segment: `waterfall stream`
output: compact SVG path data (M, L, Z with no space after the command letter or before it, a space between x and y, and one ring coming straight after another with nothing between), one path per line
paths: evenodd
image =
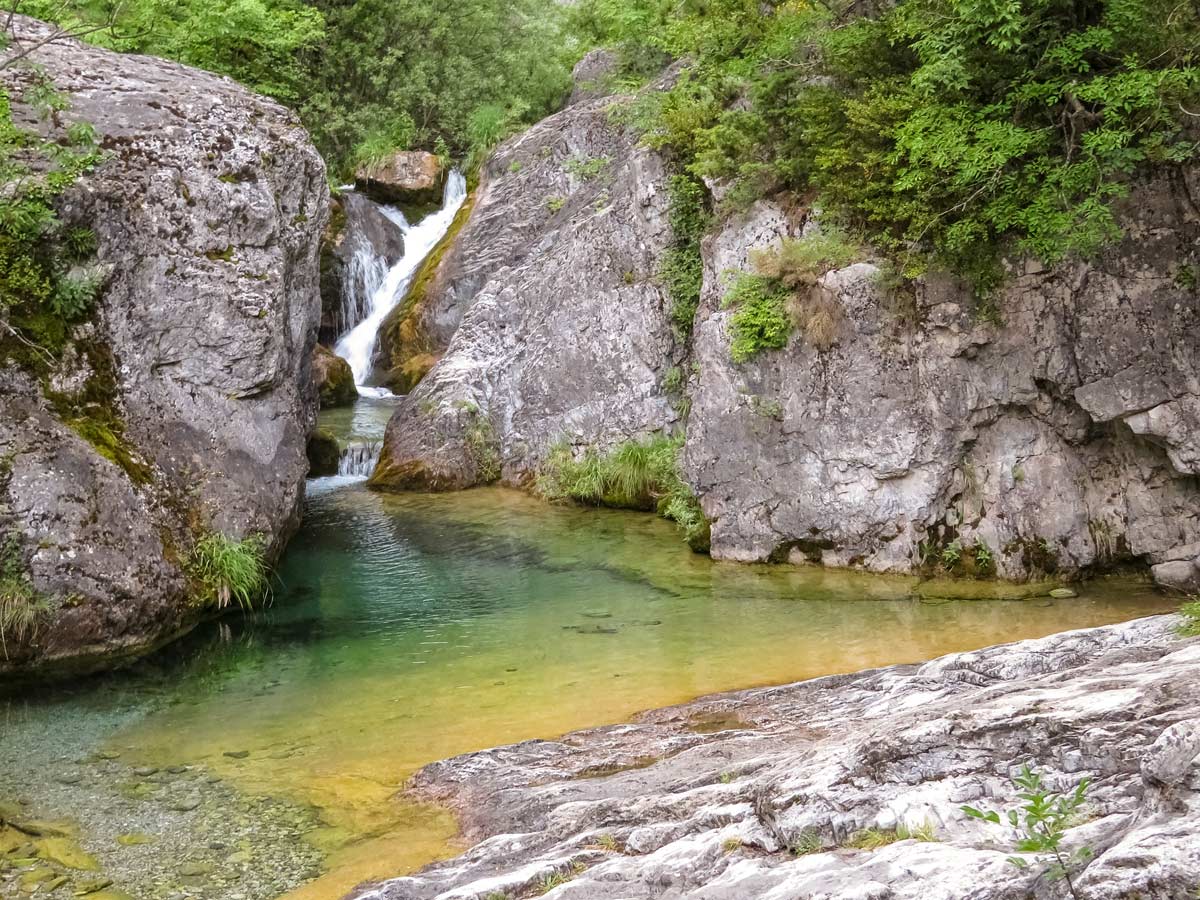
M404 236L404 255L387 271L367 245L356 249L352 264L356 277L361 278L369 295L365 307L365 316L340 338L334 352L349 362L360 394L381 397L391 394L386 389L367 385L373 370L373 360L380 327L388 314L403 298L413 277L424 260L447 232L467 196L466 180L460 172L452 171L447 179L442 208L411 226L400 211L384 207L384 212L398 224Z
M353 441L343 448L339 459L338 476L351 476L365 478L371 474L378 462L382 447L382 441Z

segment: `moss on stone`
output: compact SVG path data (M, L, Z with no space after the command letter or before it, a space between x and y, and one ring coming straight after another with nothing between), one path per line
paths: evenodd
M384 382L393 392L401 394L410 392L436 362L439 349L425 329L428 293L443 259L468 221L477 199L477 191L472 191L456 215L446 233L424 261L414 277L403 301L385 319L381 328L381 340L387 360L388 372Z
M309 437L306 447L306 451L309 464L309 477L319 477L337 474L339 466L341 450L338 440L331 430L324 428L318 428Z

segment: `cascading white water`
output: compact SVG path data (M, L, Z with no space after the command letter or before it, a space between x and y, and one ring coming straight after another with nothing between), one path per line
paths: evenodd
M424 260L446 233L467 196L466 181L461 173L454 171L448 176L441 209L427 216L415 225L411 225L396 211L385 208L385 213L399 225L404 237L404 255L389 271L368 299L366 316L338 341L334 351L350 363L360 394L375 396L388 396L387 389L364 386L372 372L374 355L379 329L387 315L403 298L414 275Z
M364 478L369 476L377 464L383 444L379 441L351 442L341 452L338 469L338 476L355 476Z

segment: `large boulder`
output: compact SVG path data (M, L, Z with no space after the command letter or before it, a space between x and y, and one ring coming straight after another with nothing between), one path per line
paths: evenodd
M396 151L380 159L362 164L355 172L355 180L358 187L379 201L419 206L437 205L441 198L444 173L440 157L426 151Z
M310 367L320 311L317 289L317 245L328 214L324 164L292 113L228 80L154 58L119 54L65 39L37 45L52 33L45 24L16 15L8 55L25 50L71 105L54 123L39 123L36 112L18 100L13 109L18 123L51 131L81 121L94 126L107 157L64 198L63 220L95 231L97 266L110 274L89 321L72 331L64 349L53 357L21 355L11 341L0 347L0 541L4 549L3 574L20 584L34 626L7 636L0 671L54 662L104 666L117 654L141 651L178 634L204 613L203 596L187 565L195 542L213 532L235 541L258 535L269 561L298 524L306 470L305 443L318 407ZM18 64L0 72L10 96L19 99L37 75Z
M353 372L348 362L321 344L314 346L312 364L313 376L321 408L332 408L351 405L356 401L359 395L354 380Z
M487 165L470 215L456 242L445 255L423 301L423 327L435 347L441 337L449 340L444 356L400 406L389 424L373 486L394 489L448 489L464 487L500 476L513 483L527 480L555 443L564 439L582 446L608 446L666 427L680 418L661 383L679 349L656 277L658 261L671 242L664 160L640 144L637 132L623 126L611 107L627 98L581 101L502 145Z

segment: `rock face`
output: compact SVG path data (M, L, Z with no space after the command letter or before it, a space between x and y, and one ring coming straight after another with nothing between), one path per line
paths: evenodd
M496 476L520 482L560 438L584 445L615 443L656 429L678 417L659 383L677 347L655 276L657 261L670 242L664 162L611 116L612 99L595 99L574 105L503 145L488 164L469 219L444 259L424 302L426 331L451 338L444 357L408 397L390 423L373 485L394 488L459 488Z
M825 275L819 288L835 301L841 319L834 347L819 352L798 328L786 348L738 365L730 361L729 310L720 310L723 271L749 269L747 254L813 224L765 203L707 240L705 285L693 349L700 374L692 386L684 468L712 522L712 554L740 560L787 559L884 571L906 571L956 541L968 557L975 546L987 546L999 576L1021 579L1042 571L1081 572L1134 559L1160 565L1186 582L1200 553L1200 502L1194 410L1200 399L1200 291L1181 274L1200 253L1200 215L1187 197L1200 195L1200 170L1139 187L1123 216L1128 237L1097 260L1047 270L1029 262L1014 273L997 303L998 325L979 320L965 291L950 283L924 282L908 298L881 289L875 266L866 261Z
M110 274L90 322L76 329L61 356L32 372L6 352L0 362L0 530L9 543L5 562L17 566L37 596L37 635L0 655L0 669L66 660L107 662L116 653L144 649L181 631L200 615L186 571L190 547L201 534L218 532L233 540L261 533L272 556L297 524L306 470L305 443L317 411L310 362L318 324L317 249L328 211L324 166L293 114L225 79L152 58L120 55L70 41L45 44L30 55L71 103L62 124L81 120L94 126L108 157L66 197L63 220L95 230L98 262ZM13 25L19 46L49 33L43 24L16 16ZM11 95L18 98L33 76L16 66L2 73ZM34 111L15 103L16 120L33 125Z
M355 175L356 185L380 201L422 205L437 204L441 198L443 172L441 162L436 155L423 151L398 151L381 160L360 166Z
M918 666L902 666L718 696L647 714L636 722L476 753L428 766L412 782L415 795L450 804L462 814L465 838L477 844L460 857L356 893L357 900L464 900L492 895L525 896L551 885L550 898L735 900L800 898L922 900L1014 900L1068 897L1066 882L1047 879L1031 853L1027 870L1012 866L1013 831L965 816L963 805L1006 810L1020 806L1011 778L1025 762L1040 771L1050 791L1068 792L1084 778L1091 780L1083 813L1065 835L1064 850L1090 847L1095 856L1071 876L1078 896L1098 900L1192 897L1200 881L1200 726L1199 641L1174 638L1172 617L1158 617L949 656ZM902 839L901 826L932 840Z

